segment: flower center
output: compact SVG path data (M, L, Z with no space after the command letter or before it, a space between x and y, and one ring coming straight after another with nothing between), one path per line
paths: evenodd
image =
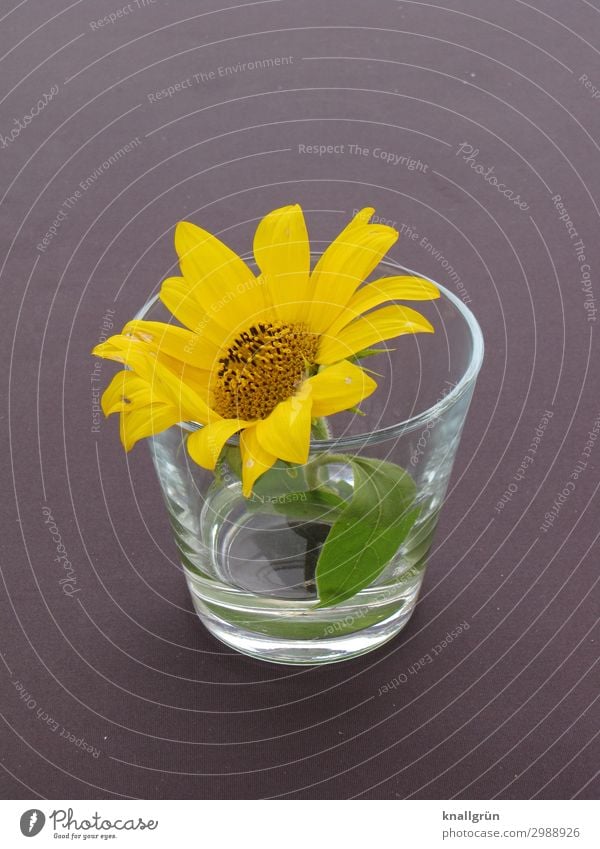
M215 411L225 418L237 418L253 420L266 418L278 404L292 396L306 375L307 368L314 363L318 345L318 338L303 326L269 322L252 325L235 339L224 356L219 359L220 366L213 390L213 404Z

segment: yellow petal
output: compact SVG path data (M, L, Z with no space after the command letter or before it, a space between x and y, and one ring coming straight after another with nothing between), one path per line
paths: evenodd
M312 412L313 417L327 416L351 408L370 395L377 387L376 382L360 367L345 360L334 365L327 367L308 380L311 388Z
M222 291L216 296L200 284L195 286L183 277L170 277L162 283L159 296L161 301L180 322L200 337L199 344L221 348L230 337L241 329L245 329L251 316L255 313L260 313L260 320L266 319L265 297L262 290L266 290L265 280L261 277L254 278L238 290Z
M195 368L187 364L183 364L180 371L181 378L192 390L205 399L209 399L211 380L211 373L207 370Z
M264 312L268 306L265 296L264 281L257 279L245 262L221 241L206 231L188 222L182 222L177 225L175 236L175 246L180 259L180 267L190 293L213 323L234 334L245 328L248 318L255 315L256 320L265 320Z
M194 296L194 290L184 277L170 277L163 281L159 295L161 301L175 317L179 322L194 332L199 333L204 330L209 320L206 312Z
M122 332L124 336L130 336L148 344L153 350L197 367L208 369L213 367L217 358L217 348L207 343L202 337L183 328L161 322L138 320L133 320L126 324Z
M152 385L154 381L158 356L155 351L142 341L128 336L114 335L104 342L96 346L93 350L93 354L102 358L111 360L122 364L132 370L148 384ZM169 401L168 393L164 397L160 394L158 386L153 388L159 393L159 401Z
M433 332L433 327L424 316L408 307L396 305L390 305L354 320L344 328L335 336L322 336L316 360L319 364L331 364L347 358L377 342L384 341L406 333Z
M334 335L353 319L373 308L387 301L394 300L432 300L440 297L439 289L431 282L415 276L394 276L396 277L383 278L363 286L352 296L347 306L327 330L328 335Z
M152 404L152 405L122 412L120 418L120 433L123 446L127 452L141 439L159 433L179 422L180 418L176 409L170 405L162 404Z
M157 395L164 397L178 410L180 420L189 420L204 423L214 416L206 399L189 384L173 373L157 361L155 365L154 378L151 384L152 389L156 387Z
M301 207L297 204L276 209L265 216L257 227L254 239L254 256L268 286L268 294L280 319L286 321L303 321L308 312L309 300L310 248L306 225Z
M226 441L241 429L248 426L248 422L238 419L223 419L211 422L189 436L187 442L188 451L193 460L199 465L210 470L214 469Z
M115 374L102 396L101 405L105 416L134 407L141 407L146 406L156 401L147 382L130 370L123 370Z
M92 353L97 356L123 364L145 380L148 384L152 384L154 380L157 361L169 363L169 367L173 370L172 363L178 363L180 371L183 364L164 355L158 355L153 347L142 341L129 336L115 335L95 347Z
M346 227L344 232L349 232L356 226L369 223L375 212L375 208L370 207L366 207L359 210L354 216Z
M302 281L310 271L310 253L307 229L301 207L297 204L274 210L263 218L257 227L254 239L254 253L256 261L263 274L284 279Z
M385 225L364 223L364 217L359 213L326 250L319 260L311 276L313 302L310 309L309 322L311 329L317 333L326 331L347 304L356 290L375 268L398 238L398 232L392 228Z
M175 232L175 247L178 254L183 275L193 284L200 284L214 291L217 296L240 284L244 284L255 277L242 259L221 241L207 231L189 222L179 222Z
M162 353L158 354L152 346L139 340L124 336L114 336L95 348L94 353L98 356L125 364L148 384L155 383L157 362L170 371L179 381L183 381L196 393L204 398L208 398L211 374L209 370L198 368ZM168 397L152 398L157 401L169 401Z
M272 467L278 457L264 450L258 441L255 427L250 427L242 431L240 438L240 444L242 464L243 495L248 498L251 496L254 484L258 478Z
M179 411L178 420L208 421L212 415L202 387L206 384L194 379L201 373L193 369L192 378L188 383L185 379L185 371L188 367L180 361L163 354L158 354L152 344L128 336L118 335L112 337L94 349L96 355L123 363L146 381L157 401L171 404Z
M288 462L303 464L307 461L310 447L311 413L312 403L310 395L310 387L305 383L297 394L277 405L267 418L256 423L255 427L257 439L265 450Z
M97 345L93 348L91 353L95 356L125 364L125 359L130 348L138 352L143 346L137 341L123 337L120 333L110 337L105 341Z

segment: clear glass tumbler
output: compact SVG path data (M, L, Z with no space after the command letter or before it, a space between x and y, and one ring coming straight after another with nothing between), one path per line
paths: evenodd
M268 661L291 664L321 664L347 659L375 649L399 633L412 615L423 580L428 554L483 355L483 336L471 311L453 294L438 284L440 299L415 305L434 325L436 333L399 337L385 352L363 363L377 372L378 389L360 405L362 414L342 413L329 419L330 437L313 441L307 466L276 468L259 480L250 499L244 498L234 457L238 455L226 447L217 475L197 466L186 453L185 437L200 425L186 421L148 440L194 606L202 623L219 640L238 651ZM354 488L353 457L395 464L408 474L413 494L411 530L377 579L353 596L331 607L317 607L314 567L334 517L325 509L313 516L306 506L306 492L317 484L349 503ZM136 317L166 321L173 320L155 297ZM372 278L416 272L386 261L379 266ZM399 495L398 511L406 509Z

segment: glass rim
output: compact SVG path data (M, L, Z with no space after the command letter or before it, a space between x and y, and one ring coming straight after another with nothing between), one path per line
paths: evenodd
M473 313L454 293L431 278L389 258L378 263L377 268L382 266L427 280L435 285L440 291L441 296L446 298L458 311L463 319L471 336L472 352L468 365L458 383L438 401L421 412L402 421L355 435L310 440L310 452L325 452L332 449L355 448L387 441L423 427L433 419L437 419L448 409L454 406L475 382L483 361L485 349L483 335L479 324ZM159 300L159 292L144 304L134 317L134 320L144 320L148 312ZM190 432L199 430L205 426L197 422L184 420L174 425ZM239 443L239 435L234 435L226 443L234 445ZM253 254L244 254L240 257L246 262L253 261ZM311 256L320 256L322 252L311 252Z

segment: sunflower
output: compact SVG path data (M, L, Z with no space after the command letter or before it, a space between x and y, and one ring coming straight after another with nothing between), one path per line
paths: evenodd
M312 424L318 419L354 407L374 391L377 384L356 361L369 346L408 333L433 332L433 326L416 310L390 301L439 298L439 290L430 282L413 276L395 276L364 283L397 239L399 232L388 226L369 222L375 210L363 208L321 255L312 271L309 240L301 206L291 205L271 211L258 224L253 245L258 274L219 239L194 224L183 222L176 226L175 243L182 276L168 278L162 285L159 298L181 325L141 320L130 321L120 334L95 347L93 354L125 364L106 390L101 401L105 415L120 412L121 441L128 451L138 440L160 432L183 420L203 425L188 436L187 449L192 459L203 468L214 469L225 444L235 433L240 433L243 493L248 498L257 479L279 460L300 465L308 461Z

